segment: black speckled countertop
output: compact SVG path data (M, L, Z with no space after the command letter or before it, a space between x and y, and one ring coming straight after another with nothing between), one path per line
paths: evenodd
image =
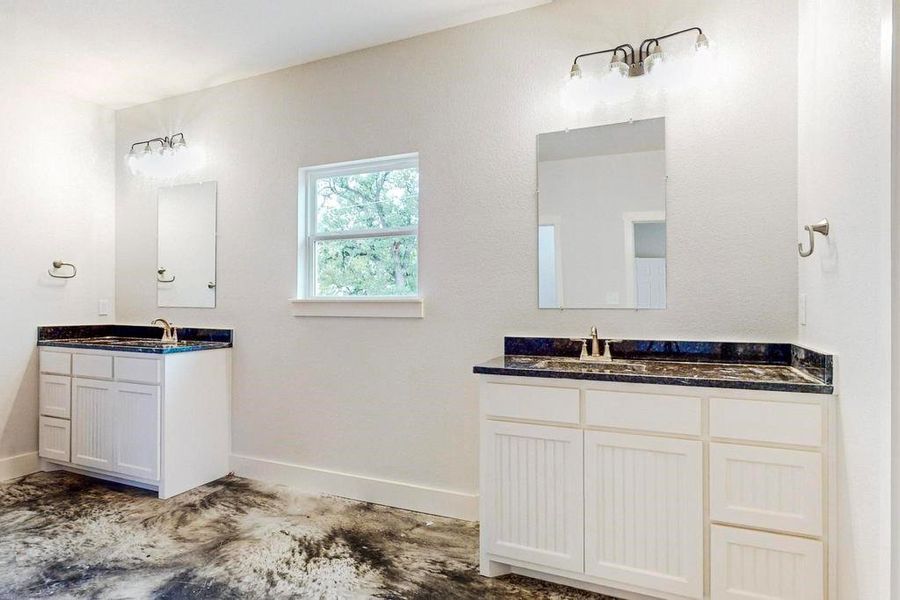
M233 331L229 329L187 328L177 327L179 342L165 342L161 340L162 328L154 326L103 324L97 325L52 326L39 327L37 345L67 348L77 348L153 354L169 354L226 348L233 347Z
M582 342L559 338L532 338L508 337L505 341L505 355L475 366L474 372L480 374L589 380L652 384L828 394L833 394L833 357L789 344L757 344L718 342L687 342L628 340L612 345L613 363L582 362L578 360Z

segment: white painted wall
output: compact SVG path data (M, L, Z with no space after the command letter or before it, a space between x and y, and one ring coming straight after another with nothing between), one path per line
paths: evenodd
M839 584L838 599L879 600L890 597L890 558L891 288L891 171L891 41L890 0L861 0L854 2L801 0L799 104L799 222L806 225L828 217L833 229L827 240L819 238L815 255L799 261L800 292L807 295L807 324L799 327L800 342L838 355L840 396L838 426L840 464L838 478L839 530ZM869 57L862 70L844 60L850 54Z
M224 325L235 327L233 447L238 454L469 493L477 490L477 388L471 365L501 353L504 334L586 335L592 323L606 336L789 341L797 335L796 201L796 63L785 59L773 69L771 47L787 58L796 54L797 5L779 0L685 0L636 4L588 0L561 0L542 7L117 112L117 156L123 156L132 142L168 132L184 131L189 142L205 144L209 163L194 179L219 181L218 307L212 310L158 309L155 302L155 186L131 177L118 160L117 199L117 290L119 321L142 323L161 315L183 325ZM665 115L668 172L669 308L663 311L539 311L537 307L537 224L535 144L537 133ZM424 320L297 319L287 303L296 290L297 169L303 166L419 151L421 170L421 290L426 299ZM678 94L659 94L645 81L634 103L574 119L561 111L557 92L575 54L701 23L717 43L723 69L714 80ZM669 45L672 50L690 49L690 36ZM585 61L585 68L602 68L606 63Z
M562 262L561 277L562 305L571 308L601 307L614 308L634 307L633 291L628 288L633 281L626 270L625 228L624 213L629 212L658 212L664 214L666 209L665 151L655 151L582 157L563 160L542 161L538 163L538 183L540 191L539 223L554 223L558 228L560 258Z
M41 324L100 322L113 318L97 316L97 299L105 298L114 303L114 112L56 94L8 83L0 83L0 181L0 248L0 330L4 339L0 350L0 473L3 459L37 450L37 378L36 327ZM52 280L46 272L54 259L62 259L79 267L76 279Z

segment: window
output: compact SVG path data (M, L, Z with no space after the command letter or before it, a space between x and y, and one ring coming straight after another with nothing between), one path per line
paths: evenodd
M418 274L419 172L416 154L301 169L299 291L300 301L332 301L416 298L418 294Z

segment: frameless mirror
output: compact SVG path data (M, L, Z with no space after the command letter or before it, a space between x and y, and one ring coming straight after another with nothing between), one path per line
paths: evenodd
M161 188L158 193L158 237L157 282L159 307L186 307L211 308L216 306L216 232L217 186L216 181Z
M665 124L663 118L638 121L542 134L538 136L538 219L539 308L592 309L602 308L661 309L666 307L666 201Z

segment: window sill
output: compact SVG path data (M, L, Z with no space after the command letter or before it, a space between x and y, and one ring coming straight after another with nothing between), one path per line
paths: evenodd
M424 300L419 297L384 297L380 298L368 297L364 298L297 298L291 300L292 310L293 315L297 317L333 317L356 318L412 318L419 319L424 318Z

